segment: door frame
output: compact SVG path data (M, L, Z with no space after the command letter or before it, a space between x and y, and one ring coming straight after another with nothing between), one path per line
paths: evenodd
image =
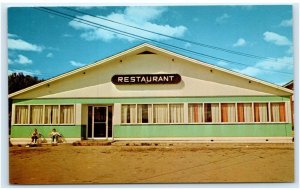
M93 131L94 129L92 125L93 125L93 116L94 118L93 111L93 107L107 107L108 111L109 110L108 108L110 105L111 109L111 131L111 137L108 137L108 135L105 137L97 137L95 138L93 133L91 135L91 137L90 138L88 134L89 132L89 125L88 118L87 118L87 122L86 139L90 139L109 140L114 140L114 131L113 127L114 115L114 104L85 104L87 112L86 117L90 117L89 116L88 111L89 113L89 107L92 107L92 124L91 122L92 132L93 132ZM108 131L108 127L109 127L107 123L107 133ZM107 116L109 115L107 111ZM108 120L107 121L108 123Z
M92 136L91 139L108 139L108 106L106 105L93 105L92 108L92 134L91 132ZM94 121L95 107L99 108L100 107L104 107L106 110L106 114L105 119L106 117L105 126L105 137L94 137L94 126L95 122ZM100 123L105 123L103 122L97 122Z

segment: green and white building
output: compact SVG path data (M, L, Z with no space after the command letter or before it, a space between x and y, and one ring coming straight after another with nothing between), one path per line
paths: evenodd
M24 140L28 141L35 127L45 136L54 128L65 136L68 142L83 139L143 140L186 140L223 142L227 141L266 142L292 142L292 127L290 98L293 91L273 84L218 67L148 44L142 44L102 60L58 76L9 95L13 102L12 109L11 140L13 144Z

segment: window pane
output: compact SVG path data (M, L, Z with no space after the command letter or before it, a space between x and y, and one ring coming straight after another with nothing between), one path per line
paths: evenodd
M122 117L121 122L124 123L136 123L136 105L132 104L124 104L121 109L122 111L121 116L122 114Z
M42 124L43 122L43 106L41 105L37 105L33 106L33 104L30 108L30 123L33 124Z
M63 124L73 124L74 122L74 106L72 105L61 105L60 108L60 123Z
M59 110L59 106L57 105L46 105L45 108L45 124L58 124Z
M286 121L285 112L285 103L271 103L271 121L274 122L284 122Z
M188 107L188 117L189 123L202 123L203 121L203 109L202 104L189 104Z
M205 105L204 103L204 108L205 122L219 122L219 104L215 103L213 104L206 103Z
M15 124L28 124L28 106L16 106L15 109Z
M252 122L252 104L250 103L239 103L237 104L238 116L238 122Z
M235 122L236 111L235 110L235 104L231 103L222 103L221 106L221 121L224 122Z
M137 119L138 123L152 123L152 105L148 104L140 104L142 105L137 105L137 117L138 117Z
M170 115L169 117L170 119L170 123L183 123L184 121L183 116L184 118L183 109L183 104L171 104L169 105L170 113L169 111Z
M268 104L266 103L254 103L255 118L255 122L267 122L269 121L268 117L269 119L268 112Z
M156 123L168 123L168 108L167 104L155 104L157 105L153 105L153 122Z

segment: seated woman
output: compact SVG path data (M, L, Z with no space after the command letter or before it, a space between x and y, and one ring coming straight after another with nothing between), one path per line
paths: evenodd
M51 131L50 135L52 139L52 142L53 144L55 139L55 143L58 143L58 138L61 137L60 133L56 131L55 127L53 130L52 128L52 133Z
M36 128L35 127L33 134L32 132L31 140L32 138L31 144L36 144L39 137L39 134Z

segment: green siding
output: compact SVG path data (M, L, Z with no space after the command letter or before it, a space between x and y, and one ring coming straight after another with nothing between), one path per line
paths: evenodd
M14 99L13 102L15 104L73 104L77 103L86 104L102 104L125 103L141 103L145 102L152 103L159 103L166 102L164 103L172 102L176 103L181 102L219 102L241 102L264 101L288 101L290 100L289 96L237 96L232 97L176 97L178 98L170 97L164 97L148 98L144 97L132 98L75 98L41 99L28 99L24 100L18 99Z
M114 138L135 138L168 137L281 137L292 136L292 129L291 124L257 124L231 125L227 125L221 124L223 125L130 125L114 125Z
M23 126L17 125L13 125L11 129L11 138L30 138L35 128L37 128L39 133L41 133L44 137L48 137L49 134L52 130L54 128L65 137L68 138L80 138L85 134L82 134L84 130L81 130L86 127L84 126L79 125L67 126L52 126L32 125L21 125Z

